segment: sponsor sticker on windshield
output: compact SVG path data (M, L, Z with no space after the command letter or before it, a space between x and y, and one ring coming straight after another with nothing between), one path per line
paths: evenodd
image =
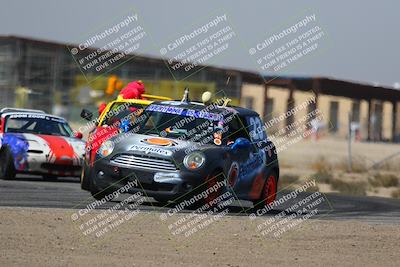
M152 111L165 113L178 115L190 117L199 118L216 121L220 121L223 118L221 114L212 113L204 111L200 111L191 109L187 109L176 107L167 106L159 105L153 104L155 105L150 105L147 109L147 111Z
M10 119L19 118L31 118L42 119L54 121L64 123L62 122L66 122L62 119L51 117L45 115L39 114L14 114L9 116Z

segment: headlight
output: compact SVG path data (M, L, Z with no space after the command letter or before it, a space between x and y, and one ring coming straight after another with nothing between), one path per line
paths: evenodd
M183 162L186 168L192 170L198 169L199 168L203 165L205 161L205 157L203 153L199 152L194 152L190 154L186 155Z
M76 154L80 155L84 155L85 153L85 144L80 142L78 143L79 142L74 142L73 141L72 146Z
M114 148L114 143L111 141L105 141L100 147L98 151L98 154L103 157L105 157L111 154Z

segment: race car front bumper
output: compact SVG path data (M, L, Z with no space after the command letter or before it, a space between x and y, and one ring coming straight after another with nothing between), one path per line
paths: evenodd
M201 173L190 171L179 170L168 172L156 170L145 170L137 168L133 169L124 167L113 163L106 159L101 159L94 163L91 173L94 184L98 190L102 190L107 189L116 190L124 186L129 182L137 181L137 186L129 189L129 193L143 192L146 196L163 198L164 199L173 200L191 192L204 182L204 177Z
M23 173L43 175L51 175L63 177L79 177L82 169L81 162L83 160L74 160L74 162L56 162L58 163L53 162L49 162L44 155L34 155L30 154L27 160L27 164L16 164L16 171L19 173Z

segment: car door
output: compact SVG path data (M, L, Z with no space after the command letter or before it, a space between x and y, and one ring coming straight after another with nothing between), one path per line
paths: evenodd
M267 171L278 166L278 160L275 146L272 142L268 137L265 128L265 126L259 116L252 116L248 118L249 128L250 137L252 142L259 151L258 151L261 155L265 155L265 160L264 164L267 170Z
M233 119L229 122L228 126L229 132L226 137L227 141L230 145L231 152L230 153L230 165L228 166L227 179L230 186L234 191L237 197L242 198L246 197L248 189L247 190L246 186L249 182L245 180L248 179L246 164L250 156L252 149L250 145L246 147L240 147L234 148L235 144L234 143L239 139L246 138L250 144L250 137L246 128L245 122L245 118L235 115Z
M245 117L246 129L248 130L251 144L252 144L250 153L246 164L249 171L247 175L246 183L244 186L248 195L248 199L252 199L257 198L262 189L265 180L266 154L264 148L267 142L267 137L261 120L258 115L250 115Z

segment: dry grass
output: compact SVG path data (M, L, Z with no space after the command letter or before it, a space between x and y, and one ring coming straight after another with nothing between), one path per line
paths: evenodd
M391 196L394 198L399 198L400 200L400 188L398 189L397 189L391 193Z
M400 170L400 164L398 164L398 162L400 159L400 157L396 157L396 158L379 163L376 167L376 169L383 171L394 171L399 172Z
M320 171L315 173L312 175L313 180L314 178L318 183L322 183L329 184L332 182L333 176L331 173L332 172L324 171Z
M301 180L299 175L291 174L284 174L279 178L278 187L279 189L292 190L293 190L299 187L300 184L301 186L303 181ZM319 187L316 185L317 186L312 186L307 188L307 191L310 192L315 192L319 191Z
M318 185L314 185L316 186L311 186L306 189L307 192L319 192L319 189Z
M283 168L289 169L295 167L287 162L288 161L283 160L279 162L280 167Z
M284 188L288 187L289 188L293 185L298 183L299 179L299 176L291 174L283 174L285 175L281 175L278 182L278 188Z
M396 175L392 174L387 174L377 173L374 177L373 179L369 179L369 183L374 187L394 187L399 185L399 181Z
M359 181L349 182L337 179L332 179L331 184L332 189L336 190L343 194L355 196L366 196L367 183Z
M279 154L280 162L284 162L284 165L290 166L290 172L315 179L317 183L321 183L320 190L325 190L328 192L335 189L331 186L333 181L338 191L346 194L347 191L351 194L364 195L364 191L371 195L376 195L384 197L392 197L391 193L394 188L396 182L394 178L387 175L390 173L398 177L398 182L397 186L400 186L400 164L398 164L400 157L400 144L380 143L356 142L352 144L353 161L352 172L348 171L347 159L348 155L347 145L346 141L333 138L323 138L317 142L313 142L306 140L297 143L288 149ZM374 177L377 172L389 177ZM354 185L358 188L353 189L347 188ZM332 180L341 180L345 182L341 183ZM378 166L373 164L381 162ZM392 186L389 188L384 186Z
M332 170L333 166L332 165L325 157L322 156L318 158L318 159L311 163L310 167L315 171L318 173L328 173Z
M351 172L356 173L364 173L368 171L368 166L366 161L365 158L358 156L352 157ZM344 171L348 171L348 160L349 159L345 158L335 165L335 169Z
M313 179L320 183L324 183L329 184L333 178L332 171L333 173L333 165L328 161L327 161L325 157L321 156L317 160L313 162L310 166L315 172L312 176Z
M334 176L333 173L340 171L344 171L344 172L348 171L348 164L347 160L343 160L338 163L334 164L330 161L328 161L325 157L321 156L318 159L311 163L310 168L317 172L313 176L318 182L330 184ZM364 173L368 171L367 165L365 160L360 157L354 157L352 164L352 171L350 172L357 173Z

